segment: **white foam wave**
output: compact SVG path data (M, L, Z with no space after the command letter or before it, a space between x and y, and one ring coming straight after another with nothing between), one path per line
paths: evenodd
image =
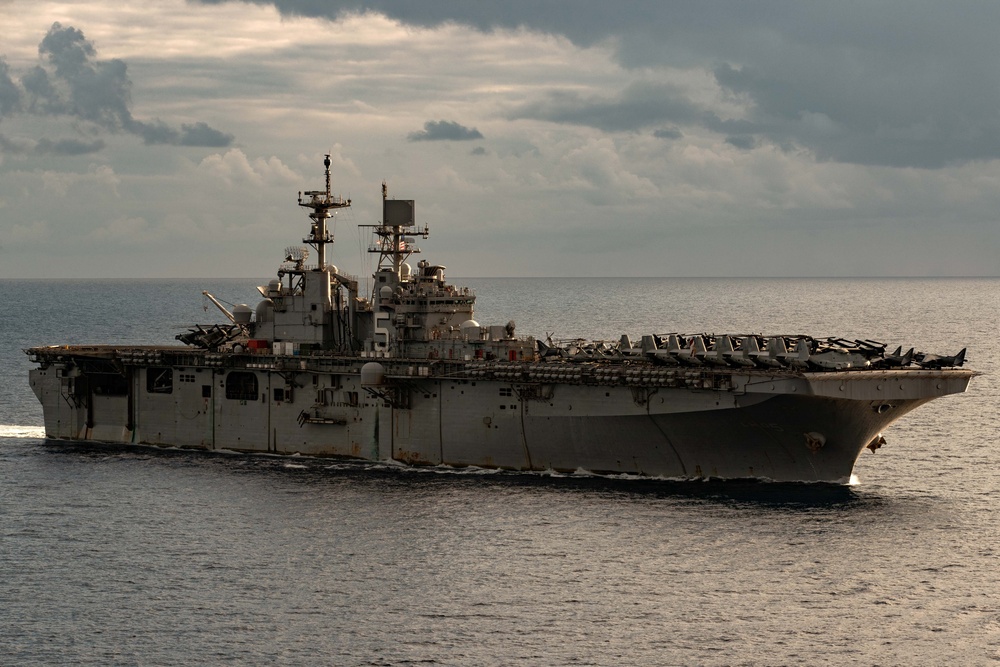
M38 426L28 426L0 424L0 438L37 438L41 439L45 438L45 432L44 427Z

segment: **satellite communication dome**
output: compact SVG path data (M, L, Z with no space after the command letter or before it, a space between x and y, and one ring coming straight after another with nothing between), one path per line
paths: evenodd
M393 291L390 286L386 285L379 290L379 294L381 299L389 299L392 297Z
M233 308L232 312L235 324L249 324L253 313L253 310L245 304L239 304Z
M259 324L272 321L273 319L272 312L273 314L273 303L268 300L261 300L257 306L256 311L256 322Z
M360 382L362 386L378 386L384 383L385 368L379 362L368 362L362 366L360 373Z

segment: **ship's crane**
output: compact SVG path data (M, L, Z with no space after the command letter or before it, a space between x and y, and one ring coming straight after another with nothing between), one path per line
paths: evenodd
M219 300L206 290L202 290L202 294L212 302L231 322L236 323L235 317Z

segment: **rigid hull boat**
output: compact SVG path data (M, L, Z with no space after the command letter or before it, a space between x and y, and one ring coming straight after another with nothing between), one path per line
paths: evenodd
M420 260L415 269L407 262L430 229L417 227L414 201L389 199L383 183L383 213L368 251L379 256L371 296L359 295L358 281L327 261L329 218L352 202L331 194L329 156L324 190L299 193L299 205L307 209L312 223L303 242L316 251L317 264L307 265L308 247L288 247L276 278L258 288L262 299L255 309L242 305L229 309L207 292L228 321L191 328L172 346L82 345L34 347L26 351L38 366L30 371L30 384L43 406L46 436L56 439L351 458L421 465L474 466L526 471L582 471L685 479L756 478L778 481L848 482L859 454L882 445L882 431L906 413L931 399L965 391L975 372L963 368L965 350L951 358L896 349L894 353L878 342L797 336L649 334L634 344L627 335L614 343L577 341L559 343L516 335L514 322L484 327L474 320L475 293L445 281L445 267Z

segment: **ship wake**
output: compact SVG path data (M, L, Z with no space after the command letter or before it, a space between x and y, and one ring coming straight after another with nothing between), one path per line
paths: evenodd
M0 424L0 438L30 438L45 439L45 434L44 427L38 426L10 425L6 424Z

